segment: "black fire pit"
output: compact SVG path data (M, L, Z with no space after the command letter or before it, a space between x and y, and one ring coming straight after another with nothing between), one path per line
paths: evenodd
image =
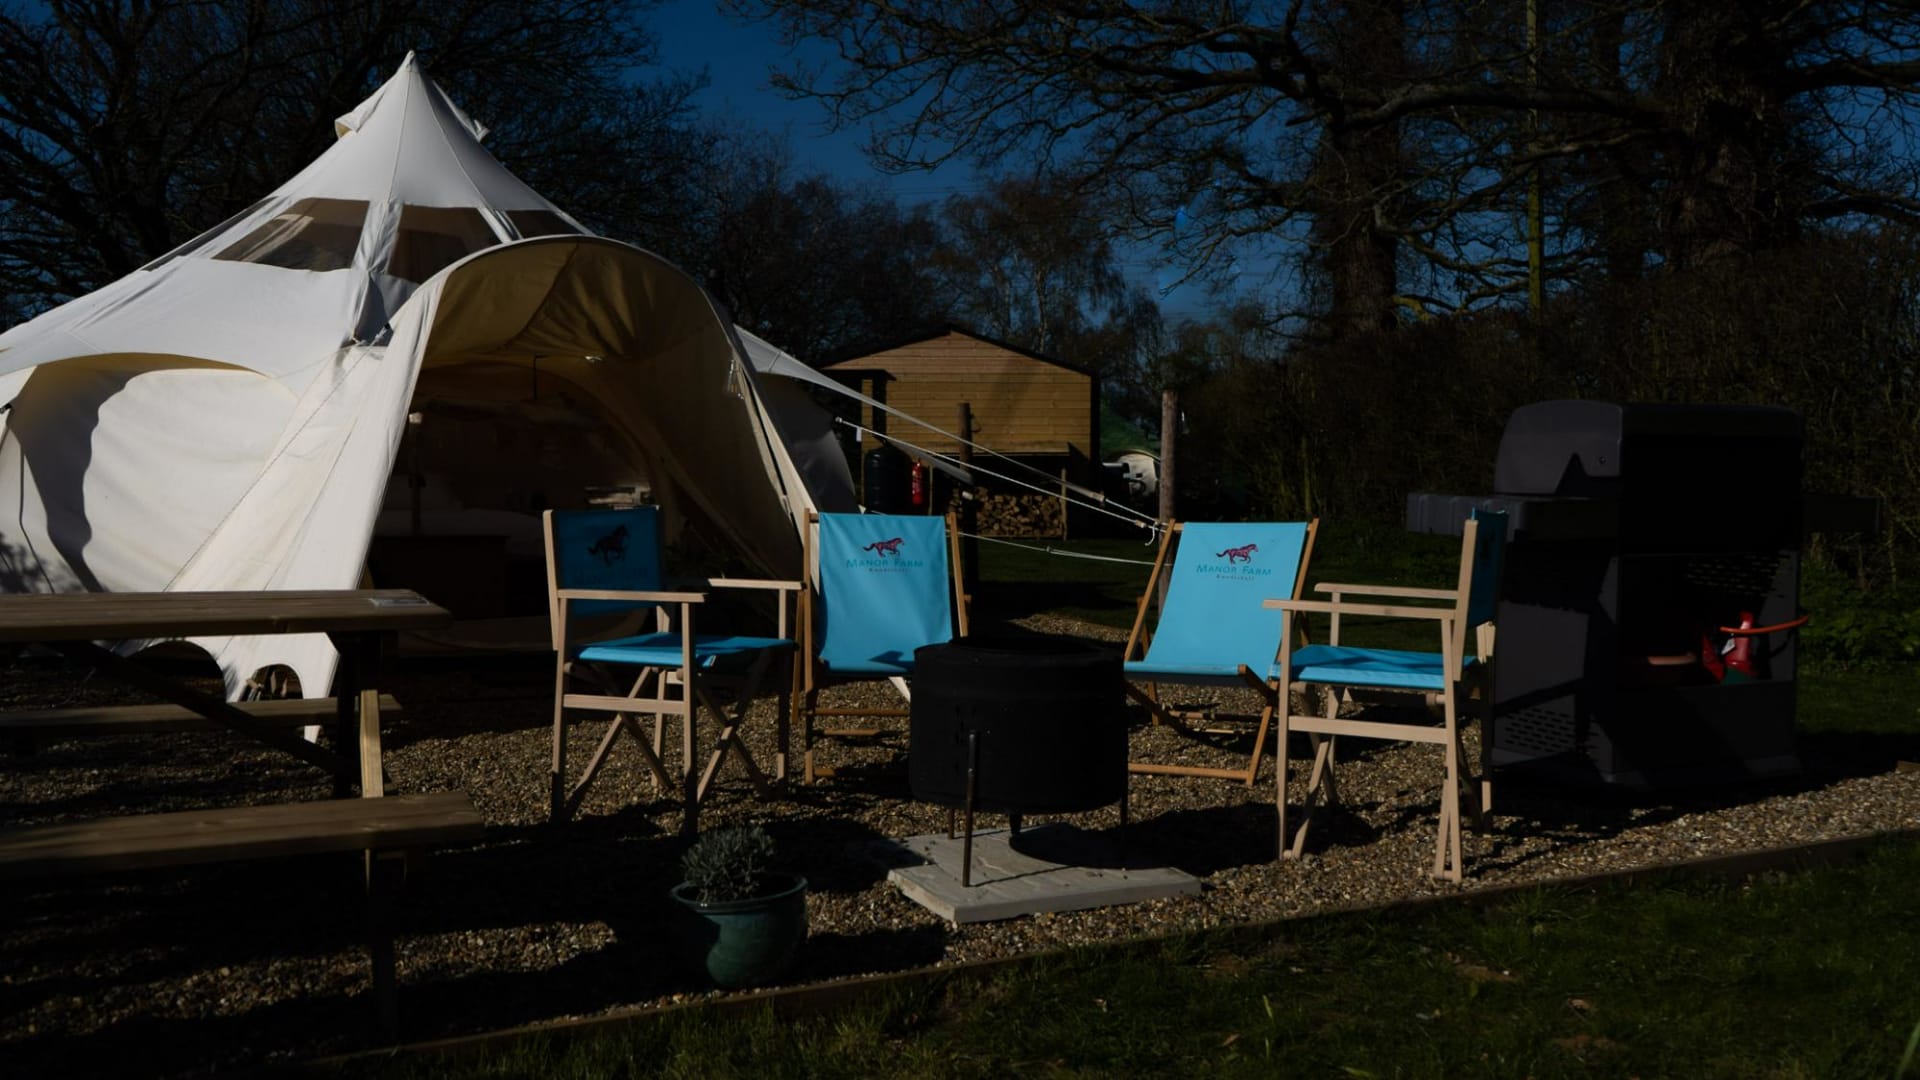
M1758 406L1624 405L1593 401L1551 401L1525 406L1512 413L1500 443L1492 495L1411 495L1408 506L1409 529L1457 534L1469 508L1505 511L1511 526L1497 624L1493 681L1492 764L1567 780L1641 787L1720 782L1797 772L1794 724L1799 562L1803 510L1800 419L1790 410Z
M1124 838L1128 773L1121 658L1117 651L1073 639L1037 636L1018 638L966 638L916 649L909 746L909 782L915 799L964 811L962 885L969 885L974 812L1008 813L1015 836L1023 814L1083 812L1119 803Z

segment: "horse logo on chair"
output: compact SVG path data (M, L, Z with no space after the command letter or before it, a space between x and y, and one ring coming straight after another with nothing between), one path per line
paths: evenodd
M623 524L612 531L600 537L587 550L589 554L599 557L604 564L609 565L617 559L624 559L629 527Z
M899 556L903 540L902 536L876 541L865 546L863 550L874 552L881 556Z
M1225 558L1229 564L1240 562L1251 562L1252 556L1258 549L1257 544L1250 543L1244 546L1229 548L1216 554L1215 558Z

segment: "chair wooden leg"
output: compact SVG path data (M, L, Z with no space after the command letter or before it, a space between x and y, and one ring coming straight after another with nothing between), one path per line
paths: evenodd
M1324 736L1323 745L1316 748L1316 762L1320 767L1317 771L1321 774L1315 788L1321 793L1322 801L1329 811L1340 803L1336 764L1337 736Z
M819 691L817 687L807 687L801 707L803 714L802 740L803 756L803 778L806 785L813 785L817 779L815 763L815 735L814 726L818 704Z
M744 692L731 721L703 686L698 693L699 703L704 705L725 725L717 737L714 749L695 789L695 799L704 798L726 755L731 752L741 761L758 795L763 799L770 797L772 793L765 775L737 738L738 729L744 721L746 711L751 702L751 694Z
M1463 880L1459 773L1460 745L1458 738L1456 696L1450 688L1444 695L1442 705L1447 736L1443 745L1445 757L1445 777L1441 793L1440 820L1436 841L1433 875L1456 883Z
M1316 816L1331 811L1338 803L1335 755L1337 748L1337 737L1314 732L1310 737L1314 755L1302 799L1301 820L1291 844L1292 855L1297 858L1304 850L1305 843ZM1330 688L1323 688L1326 702L1325 719L1336 719L1340 703L1339 695Z
M1432 876L1455 883L1463 881L1460 807L1457 799L1443 794Z
M1316 816L1333 805L1332 793L1333 787L1332 757L1336 742L1334 737L1316 733L1310 736L1313 758L1305 784L1300 812L1300 819L1289 849L1291 857L1300 858Z
M1446 867L1447 862L1448 840L1452 818L1450 811L1450 801L1446 798L1443 790L1439 814L1431 876L1444 879L1448 878Z
M1290 767L1288 748L1291 726L1291 708L1288 688L1283 684L1280 690L1280 703L1275 773L1275 800L1277 820L1276 860L1283 860L1293 856L1289 849L1289 840L1287 824L1287 789Z
M624 731L635 743L657 795L672 789L674 783L661 758L651 746L647 735L641 728L637 717L632 714L617 714L618 730Z
M1192 735L1192 728L1183 720L1174 714L1158 699L1156 694L1146 692L1131 683L1123 683L1124 692L1145 707L1150 714L1152 726L1166 725L1174 728L1183 734Z
M797 663L789 652L784 658L783 678L779 685L779 690L775 713L775 721L777 726L774 762L774 782L784 785L787 779L791 734L790 713L797 682Z
M781 719L785 729L784 739L791 740L794 730L804 723L803 714L807 705L807 673L809 660L797 652L792 658L788 704L789 713ZM805 740L803 735L803 753L805 748Z
M1327 804L1330 809L1340 802L1337 774L1337 736L1327 736L1327 742L1323 788ZM1328 687L1325 717L1329 719L1336 718L1342 703L1340 694Z
M731 711L724 711L702 683L696 705L703 705L711 712L721 728L698 785L696 798L704 799L728 752L740 758L758 795L765 800L771 793L766 776L737 737L738 730L746 721L761 684L774 661L772 653L762 653L756 660L743 680Z
M575 806L586 789L597 776L608 757L612 747L619 735L622 727L621 717L617 714L607 725L602 736L580 777L573 785L569 793L569 810Z
M1478 712L1479 736L1478 771L1479 785L1479 797L1476 816L1476 827L1483 829L1491 827L1494 806L1491 766L1493 733L1492 728L1493 711L1491 678L1483 678Z
M664 761L664 731L668 714L655 712L652 716L650 740L653 756L656 760ZM676 786L670 779L662 777L659 781L659 786L654 794L664 797Z
M564 810L566 801L565 777L566 738L563 702L567 683L566 660L564 654L559 654L556 664L551 744L550 777L550 822L560 824L565 822Z
M685 708L682 718L681 774L683 813L682 833L689 836L697 834L699 802L698 793L699 770L696 764L698 716L697 674L683 670L681 685L682 700Z
M1320 793L1332 790L1331 755L1333 738L1314 733L1310 735L1313 757L1304 783L1299 822L1289 836L1287 820L1286 791L1290 766L1289 747L1294 716L1291 711L1291 686L1283 685L1276 689L1279 720L1276 753L1276 794L1279 833L1278 837L1279 857L1283 859L1300 859L1312 823L1316 798Z
M1255 734L1250 761L1243 782L1250 788L1254 785L1264 752L1267 737L1275 711L1275 691L1268 689L1268 697L1261 713ZM1277 752L1284 757L1285 749L1283 745Z
M1450 862L1448 878L1457 883L1463 879L1464 869L1462 800L1463 796L1461 774L1463 762L1462 745L1459 734L1459 701L1457 693L1449 693L1447 704L1447 722L1452 734L1448 746L1448 761L1447 798L1451 806L1451 825L1448 836Z
M1460 795L1464 825L1477 829L1485 828L1489 819L1487 807L1488 785L1484 773L1471 772L1464 767L1469 759L1464 742L1465 731L1463 727L1455 733L1454 752L1458 761L1462 763Z

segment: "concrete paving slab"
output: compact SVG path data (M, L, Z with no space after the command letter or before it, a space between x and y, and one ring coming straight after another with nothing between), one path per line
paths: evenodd
M1155 866L1146 852L1128 851L1123 862L1117 843L1109 835L1088 833L1061 822L1023 829L1014 847L1005 828L974 833L971 887L961 886L962 839L941 833L908 838L898 843L927 862L892 869L888 876L907 897L953 924L983 922L1042 912L1070 911L1200 893L1200 880L1173 867Z

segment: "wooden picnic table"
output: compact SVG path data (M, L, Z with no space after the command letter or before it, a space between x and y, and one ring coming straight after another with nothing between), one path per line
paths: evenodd
M0 596L0 644L37 643L194 712L213 723L289 753L333 773L337 795L349 794L356 783L363 795L381 795L378 682L382 640L400 631L442 628L452 621L449 613L410 590L368 590L39 594ZM99 642L238 635L270 635L325 632L342 657L336 678L335 749L324 748L208 694L116 654Z
M374 1002L382 1033L391 1037L398 1029L392 907L403 878L406 851L446 843L471 842L485 826L463 791L384 796L381 754L379 670L383 639L403 630L437 629L451 623L450 613L408 590L329 590L295 591L47 594L0 596L0 644L41 644L224 727L323 767L335 776L335 799L128 816L0 830L0 880L344 851L364 851ZM120 656L100 642L295 633L326 633L342 656L335 688L336 739L331 750L297 737L274 717L284 710L256 708L258 715ZM95 710L73 710L81 727L104 718ZM52 711L38 710L32 720L44 727ZM160 723L144 715L138 723Z

